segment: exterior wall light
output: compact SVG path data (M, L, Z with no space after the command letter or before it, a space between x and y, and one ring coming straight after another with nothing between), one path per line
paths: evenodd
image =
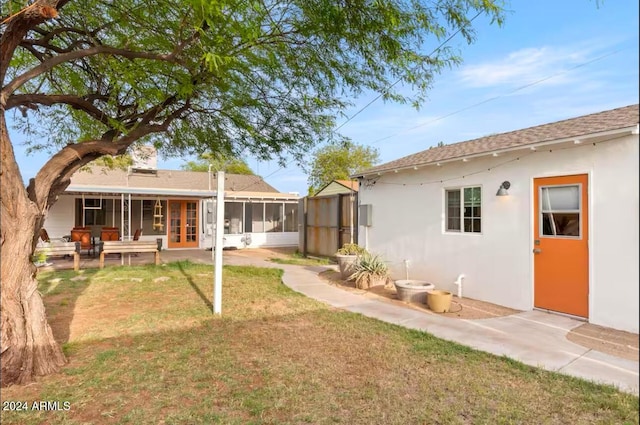
M497 190L496 196L508 196L509 194L506 190L510 188L510 182L508 181L504 181L500 186L498 192Z

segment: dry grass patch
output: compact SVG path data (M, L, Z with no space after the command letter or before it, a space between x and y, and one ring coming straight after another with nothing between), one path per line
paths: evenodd
M72 273L56 273L64 280L44 297L48 305L54 305L51 322L67 321L73 330L65 347L70 362L60 374L41 379L33 385L3 389L2 400L56 400L72 402L70 412L2 412L2 424L209 424L213 423L236 424L406 424L547 423L551 424L638 423L638 398L611 388L541 370L444 341L421 332L406 329L350 313L338 311L293 292L280 283L280 270L248 267L224 267L223 318L212 318L210 309L212 282L210 266L181 263L160 268L140 267L91 272L87 281L67 283ZM153 283L154 277L169 276L166 282ZM131 282L130 276L146 276L142 282Z
M609 354L638 362L639 354L639 338L638 334L622 331L607 328L589 323L586 323L572 330L567 335L567 339L577 344Z

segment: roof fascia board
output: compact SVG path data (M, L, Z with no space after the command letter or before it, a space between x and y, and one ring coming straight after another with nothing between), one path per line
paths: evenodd
M375 171L370 173L362 173L350 176L352 178L359 178L397 171L401 171L413 169L416 167L423 167L435 164L441 164L460 161L464 159L470 159L482 157L490 155L511 152L521 150L561 144L578 140L584 140L599 137L622 134L638 134L638 125L632 127L628 127L602 132L588 134L576 137L570 137L548 141L533 143L506 148L487 151L475 154L466 155L457 157L400 167L393 167L388 169Z
M127 187L93 186L84 185L70 185L64 192L83 193L91 192L94 193L105 193L128 194L153 195L191 196L210 197L216 196L216 191L202 191L198 190L176 189L141 188Z
M65 193L69 194L74 193L100 193L123 194L148 195L186 196L206 197L204 198L216 197L218 191L205 191L181 189L170 189L119 187L99 186L77 185L70 186L66 189ZM298 200L300 196L274 194L259 196L252 194L242 194L230 192L225 192L225 198L232 199L250 199L273 200Z
M242 200L247 200L254 201L252 200L261 201L297 201L301 198L297 197L293 197L261 196L249 196L245 195L225 194L225 199Z

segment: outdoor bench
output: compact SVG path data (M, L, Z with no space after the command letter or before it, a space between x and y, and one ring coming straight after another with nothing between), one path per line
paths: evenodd
M80 262L80 242L62 242L52 241L42 245L36 247L35 251L35 255L43 253L47 256L63 256L72 255L74 263L74 271L78 271Z
M158 239L155 241L143 241L139 240L135 241L101 241L98 246L98 250L100 254L99 259L99 267L104 269L104 259L106 254L133 254L151 252L155 254L155 264L160 265L160 252L162 248L162 239ZM125 261L122 257L122 263Z

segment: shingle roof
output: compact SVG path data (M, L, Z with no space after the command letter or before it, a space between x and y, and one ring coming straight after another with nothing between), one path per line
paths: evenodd
M217 185L216 174L212 173L211 183L209 185L209 173L178 170L159 170L155 173L140 173L134 172L129 175L127 170L117 169L110 169L97 166L93 166L89 170L76 172L71 179L71 185L121 187L137 188L189 190L215 190ZM225 191L239 191L258 192L279 193L279 191L264 181L260 176L253 175L225 174Z
M441 161L448 160L520 147L569 138L573 138L637 126L639 121L639 105L636 104L610 110L509 132L487 136L471 140L429 149L383 164L371 168L357 174L356 176L420 165L424 165Z

